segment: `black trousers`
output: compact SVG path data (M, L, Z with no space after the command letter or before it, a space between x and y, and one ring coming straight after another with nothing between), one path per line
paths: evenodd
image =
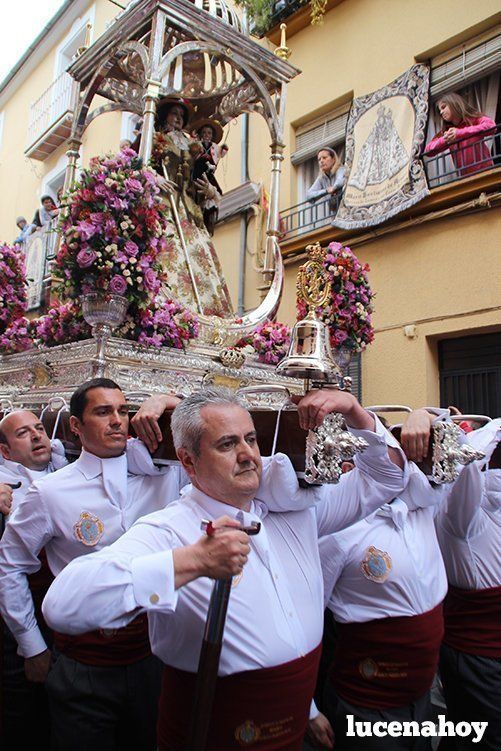
M484 751L501 751L501 660L499 659L468 655L444 644L441 649L440 664L440 671L447 707L448 718L455 723L463 721L485 721L489 723L480 743L472 743L473 735L467 738L455 737L455 748L459 751L468 751L480 748Z
M59 653L49 674L46 685L49 701L52 730L52 751L155 751L157 715L163 665L156 657L150 656L131 665L103 667L85 665Z
M7 627L0 622L0 626L3 630L1 636L3 640L2 664L0 678L2 682L1 705L1 717L0 748L4 751L49 751L49 741L50 727L48 703L44 684L30 682L26 679L24 669L24 659L17 654L17 642Z
M395 738L387 736L380 738L374 736L370 737L351 737L346 735L348 728L347 715L354 715L354 722L368 721L372 723L380 721L386 722L397 721L415 721L419 723L434 719L434 714L431 706L430 693L428 692L410 705L382 710L364 708L349 704L336 694L330 680L326 681L324 707L326 715L331 723L335 736L335 751L432 751L431 739L423 737L403 737Z

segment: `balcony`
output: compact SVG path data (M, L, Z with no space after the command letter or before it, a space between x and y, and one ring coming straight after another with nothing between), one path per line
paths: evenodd
M303 202L289 208L281 213L281 228L285 238L288 240L297 236L312 232L322 227L329 226L337 211L341 197L338 192L332 197L326 194L312 203L308 201Z
M63 72L31 106L27 141L28 145L25 151L26 156L40 161L44 160L68 138L71 132L73 113L76 105L78 93L78 85L67 72Z
M389 224L404 221L411 213L415 216L453 206L469 199L475 199L481 193L499 185L501 166L501 124L497 124L495 131L491 131L481 139L469 144L458 141L453 162L449 149L431 157L423 157L424 164L431 195L415 206L385 224ZM353 231L341 230L332 225L341 197L338 192L333 199L325 196L312 203L306 201L281 211L283 237L281 243L285 254L294 252L306 243L317 241L324 242L333 239L343 241L353 235Z
M448 149L432 157L424 156L425 171L430 189L449 184L478 173L483 172L497 166L501 166L501 124L497 124L495 131L490 131L482 138L471 144L472 136L456 141L457 147L453 152L454 160Z

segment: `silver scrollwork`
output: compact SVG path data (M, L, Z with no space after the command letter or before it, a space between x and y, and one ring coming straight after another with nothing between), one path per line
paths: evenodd
M454 482L459 474L459 465L467 465L474 461L484 458L484 454L467 444L461 445L460 441L462 433L461 429L453 423L440 421L433 425L434 440L432 460L432 475L435 483L440 484Z
M334 412L325 417L321 425L314 429L309 431L306 441L306 455L305 478L308 483L334 484L338 482L342 472L341 467L343 461L351 460L357 453L367 448L368 444L363 438L356 437L346 429L346 425L343 416Z

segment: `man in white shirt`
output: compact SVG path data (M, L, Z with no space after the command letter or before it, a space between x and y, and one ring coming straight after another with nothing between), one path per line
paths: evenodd
M38 554L44 547L52 574L56 574L73 558L96 550L115 541L143 514L162 508L177 496L184 481L180 468L170 467L161 472L154 467L145 447L137 441L127 442L128 410L124 395L115 383L106 379L96 379L83 385L72 395L70 407L70 427L81 439L83 450L77 461L52 474L43 469L41 459L50 460L50 443L38 423L30 429L41 437L34 439L30 452L40 460L38 467L25 468L31 481L36 472L46 475L30 487L9 521L0 545L0 607L2 615L18 643L19 652L28 664L36 664L39 681L45 681L51 707L51 722L55 749L112 748L115 741L118 749L154 749L156 708L160 681L159 662L151 656L145 617L117 633L93 633L74 641L57 633L55 643L60 653L50 672L51 655L37 622L27 577L40 569ZM120 737L123 716L131 716L133 730ZM9 437L8 470L15 457L12 452L13 442ZM10 424L15 417L15 413L6 418Z
M438 665L443 629L442 603L447 591L447 579L434 525L434 517L442 498L442 492L434 493L425 476L411 463L407 486L396 498L353 526L320 539L320 553L325 589L325 601L336 622L337 641L334 657L326 683L324 700L325 712L333 727L336 751L352 751L362 746L368 750L431 750L431 739L402 737L350 737L347 716L354 722L431 721L433 717L430 699L430 690ZM330 733L320 718L309 723L311 730L320 738L319 731Z
M314 489L310 495L318 505L282 513L271 512L266 504L256 499L262 467L253 421L236 396L214 388L190 396L174 409L171 426L177 454L192 482L179 501L143 519L108 549L72 562L58 576L45 599L44 614L53 627L73 635L92 628L122 628L141 613L148 612L152 650L165 664L158 737L160 751L184 750L202 637L212 585L208 578L233 578L207 751L228 751L252 742L255 749L300 750L316 676L323 622L322 582L317 537L351 523L402 491L406 481L406 468L400 451L389 447L377 421L348 393L329 391L309 393L299 404L300 425L307 429L316 426L330 410L343 413L351 430L360 430L370 445L358 461L358 468L340 485ZM216 535L200 537L200 526L203 519L214 521ZM260 521L261 533L250 538L238 528Z
M483 461L465 467L452 489L446 506L437 519L437 532L443 555L449 583L449 589L444 609L445 632L440 661L440 668L449 718L456 723L462 721L483 721L488 723L482 742L482 748L491 751L500 751L501 747L501 467L491 468L490 458L501 440L501 419L497 419L466 435L467 442L487 454ZM456 738L456 748L460 751L475 748L470 738Z
M501 418L464 435L465 442L484 453L484 459L464 467L449 493L436 518L437 535L444 561L449 587L444 606L445 633L440 658L440 670L447 707L448 718L455 723L474 721L488 723L481 744L483 750L498 751L501 747L501 467L493 465L491 458L501 440ZM427 446L433 416L423 410L419 442L420 447ZM480 747L471 737L455 737L455 748L461 751ZM420 459L417 454L410 457Z
M7 626L3 624L3 666L2 739L7 749L15 748L19 751L29 751L36 737L37 747L42 751L49 748L49 718L47 702L44 688L41 684L45 678L48 662L48 655L36 656L25 659L17 653L17 642ZM0 511L6 517L14 512L23 499L32 483L66 464L63 447L59 441L51 442L39 417L28 410L17 410L6 415L0 422ZM47 642L51 643L51 635L41 616L41 603L52 578L42 551L40 560L41 568L30 579L30 589L35 605L37 623Z

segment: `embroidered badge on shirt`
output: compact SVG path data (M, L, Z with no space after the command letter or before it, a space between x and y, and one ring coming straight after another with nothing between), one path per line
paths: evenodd
M251 720L247 720L235 729L235 738L241 745L246 746L251 745L257 741L261 735L259 727Z
M88 512L82 512L78 521L74 526L74 531L76 538L86 546L93 546L97 544L101 538L104 530L104 526L101 520Z
M370 546L366 551L365 556L361 563L362 571L365 577L370 580L379 583L385 582L388 578L392 568L392 562L389 554L374 547Z

